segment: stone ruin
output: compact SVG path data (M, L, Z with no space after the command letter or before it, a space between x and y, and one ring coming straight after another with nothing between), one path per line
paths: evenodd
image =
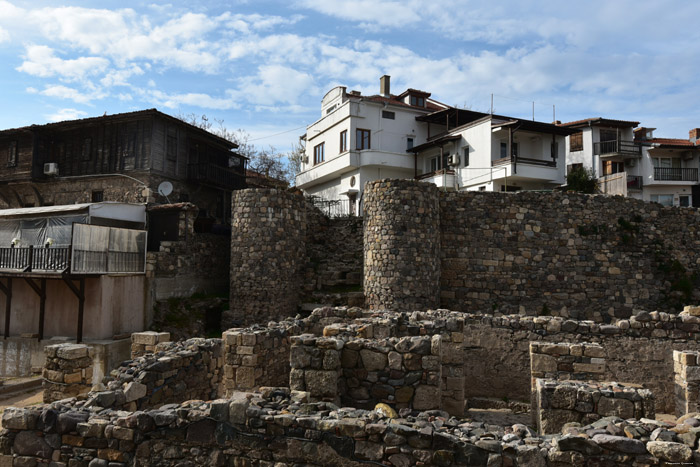
M667 409L665 400L633 382L615 383L614 349L608 336L625 339L618 334L601 334L593 323L577 323L591 328L585 337L598 342L564 343L560 319L548 316L529 329L527 389L532 391L538 432L524 425L496 426L464 418L476 383L466 376L470 367L469 348L484 334L497 342L498 325L523 325L521 316L504 316L499 324L477 315L441 310L407 313L384 312L343 307L316 309L311 315L226 331L221 338L169 342L167 334L150 332L132 335L132 357L101 382L91 381L93 389L88 394L46 378L47 403L41 406L7 409L3 415L0 465L110 466L221 465L251 466L334 465L358 466L370 463L398 466L423 465L525 466L602 465L661 465L672 462L698 463L699 420L688 414L684 423L672 424L654 420L655 409ZM700 402L696 382L697 351L676 351L668 363L676 383L661 382L682 414ZM50 346L47 367L64 368L64 381L84 376L78 362L90 352L87 345ZM654 345L673 338L642 338ZM495 365L498 356L485 363Z
M637 309L680 296L659 272L666 259L677 256L668 244L683 244L687 254L679 257L675 272L699 262L700 242L694 239L696 212L664 209L630 200L584 198L558 193L546 199L534 194L496 200L491 194L440 194L432 187L408 181L378 181L365 189L362 265L366 309L358 307L320 307L304 318L295 312L306 281L321 285L330 269L319 260L324 247L341 259L342 242L326 243L300 199L276 190L238 192L234 204L234 235L231 242L231 309L226 322L239 323L216 339L197 338L171 343L167 333L139 333L132 335L132 356L102 381L91 381L88 346L47 347L44 405L4 411L0 436L0 466L224 465L266 467L382 464L389 466L436 465L441 466L700 465L700 308L689 307L682 314ZM519 423L500 426L469 419L469 409L524 405L530 400L531 428ZM354 252L332 280L355 281L358 268ZM676 413L676 423L655 420L655 413ZM309 249L319 264L309 268ZM620 216L619 227L605 224ZM589 213L580 222L573 213ZM622 218L639 211L631 221Z

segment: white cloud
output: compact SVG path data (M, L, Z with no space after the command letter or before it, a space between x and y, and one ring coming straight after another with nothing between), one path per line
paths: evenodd
M34 76L45 77L57 76L64 79L71 81L83 79L84 77L103 73L110 63L107 59L99 57L80 57L76 59L71 59L65 60L55 56L54 50L47 46L39 45L33 45L27 47L24 57L24 62L16 69Z
M150 90L137 90L141 98L160 106L166 107L170 109L176 109L183 105L201 108L221 110L233 109L239 107L241 104L229 95L219 98L203 93L168 93L158 90L148 89Z
M77 89L61 85L50 85L38 92L38 93L44 96L57 98L60 99L71 100L77 103L88 104L94 100L103 98L107 95L103 91L99 90L88 92L83 92Z
M7 42L10 40L10 36L9 32L4 29L0 27L0 43Z
M45 116L49 122L57 122L69 120L73 120L85 117L88 115L87 112L79 110L72 108L65 108L53 113Z

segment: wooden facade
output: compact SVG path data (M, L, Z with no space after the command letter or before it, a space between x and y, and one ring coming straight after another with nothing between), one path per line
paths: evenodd
M203 207L211 216L218 212L223 220L231 191L246 187L245 179L246 159L234 152L235 144L154 109L135 112L5 130L0 132L0 205L7 207L24 207L30 205L54 204L52 193L65 191L68 183L74 184L94 178L127 175L142 181L154 192L161 181L170 181L176 189L173 201L190 201L197 204L197 196L210 206ZM113 201L134 201L134 193L138 188L132 184L121 191L131 191L120 199L103 199ZM57 164L58 175L45 173L45 164ZM99 184L95 182L83 189L95 191ZM112 197L120 197L118 188L110 192ZM93 201L81 199L72 202Z

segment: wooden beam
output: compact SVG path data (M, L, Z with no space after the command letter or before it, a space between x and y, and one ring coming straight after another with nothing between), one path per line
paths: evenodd
M6 297L5 316L4 338L7 339L10 335L9 331L10 329L11 305L12 301L12 278L8 277L7 282L8 280L7 286L6 286L0 282L0 290L2 290Z
M64 281L69 288L77 297L79 302L78 311L77 334L76 339L77 343L81 343L83 335L84 313L85 291L85 278L82 277L78 279L79 281L79 288L75 286L71 279L64 277Z
M25 278L25 280L30 287L35 291L40 298L39 321L39 326L38 339L39 341L43 340L44 330L45 315L46 295L46 279L41 277L40 282L40 286L36 284L33 279Z

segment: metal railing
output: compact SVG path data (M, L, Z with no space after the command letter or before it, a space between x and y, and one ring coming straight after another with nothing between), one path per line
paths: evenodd
M556 167L556 160L550 160L531 158L517 156L513 158L509 157L497 159L492 161L492 166L495 166L513 163L531 165L535 165L549 167Z
M317 208L325 215L332 218L343 217L361 216L362 214L361 201L356 201L353 203L350 199L330 200L323 199L315 196L311 196L306 199L313 204Z
M455 170L451 169L442 169L420 175L418 175L417 180L422 180L437 176L448 175L455 175Z
M0 269L5 269L16 270L24 272L39 271L52 271L61 272L67 270L70 265L70 247L38 247L31 246L27 247L6 247L0 248Z
M628 175L626 179L627 183L627 187L629 191L629 189L641 190L642 188L643 178L640 176L636 176Z
M594 142L594 155L618 154L622 154L634 156L641 156L641 145L638 143L633 141L613 140L612 141Z
M698 168L668 168L654 167L654 181L698 181Z

